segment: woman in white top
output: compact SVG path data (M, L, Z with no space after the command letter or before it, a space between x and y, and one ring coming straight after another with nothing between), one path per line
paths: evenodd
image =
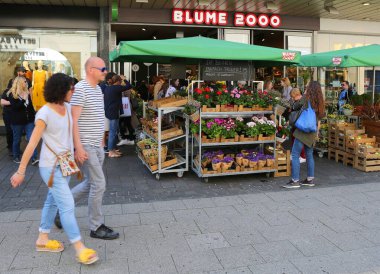
M287 99L285 100L290 100L291 98L290 93L292 89L292 87L290 81L288 77L286 77L281 79L281 86L283 87L282 94L282 98Z
M170 81L170 85L166 92L166 93L165 97L169 97L173 95L173 93L177 91L179 88L179 79L173 79Z
M93 250L85 247L81 239L81 235L79 229L75 216L75 206L73 196L69 186L70 176L64 177L58 164L56 155L70 151L73 153L73 142L71 110L70 105L66 103L70 101L74 91L73 79L65 74L57 73L52 76L45 85L44 96L47 103L38 112L35 119L35 127L31 137L23 155L18 170L11 178L11 183L13 187L17 187L24 181L25 177L26 166L41 138L43 139L40 156L39 168L42 179L47 185L51 176L53 180L53 184L49 189L45 203L42 212L39 234L36 244L36 251L53 252L60 252L64 250L63 242L49 239L49 234L55 218L58 208L63 227L70 241L73 245L76 251L77 260L81 263L86 264L91 264L98 260L97 253Z

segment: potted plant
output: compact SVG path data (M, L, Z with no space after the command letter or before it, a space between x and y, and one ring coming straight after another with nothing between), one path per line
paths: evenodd
M183 111L183 113L189 116L190 120L195 121L197 121L199 118L199 113L198 111L200 107L200 103L196 101L191 101L185 105Z
M256 156L251 156L249 159L249 167L255 169L253 170L257 169L258 165L258 157Z
M226 170L232 167L233 162L233 158L231 157L227 156L223 158L221 168L222 166L222 170Z
M251 121L247 123L246 126L245 134L248 138L247 139L244 135L243 137L243 141L257 141L257 138L260 133L259 130L259 128L255 122Z
M236 130L236 125L233 119L231 118L226 118L228 119L223 119L223 122L221 123L222 129L221 134L222 140L220 141L225 142L231 142L238 141L238 136L236 133L235 128Z
M274 156L272 155L266 155L266 163L267 167L273 167L274 165Z
M219 158L214 158L212 161L212 169L215 171L219 170L221 168L222 160L218 159Z
M348 104L344 104L342 107L344 115L348 116L352 115L353 111L354 111L354 107L352 105Z
M238 165L242 166L243 160L244 155L241 153L240 153L236 155L236 161Z

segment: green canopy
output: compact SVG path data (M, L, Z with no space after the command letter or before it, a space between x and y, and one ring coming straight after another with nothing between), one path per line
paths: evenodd
M340 50L325 52L318 53L301 56L301 60L298 66L309 67L338 67L342 68L347 67L369 67L380 66L380 45L376 44L371 45Z
M117 48L110 53L110 62L117 62L121 61L130 62L138 62L171 63L172 60L178 58L185 58L193 62L202 59L237 60L254 61L258 61L258 63L271 65L278 64L294 64L299 62L300 58L300 53L296 51L292 51L268 47L259 46L208 38L198 36L196 37L159 40L148 40L138 41L120 42Z

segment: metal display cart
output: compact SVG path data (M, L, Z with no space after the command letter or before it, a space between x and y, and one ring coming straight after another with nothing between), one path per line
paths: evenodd
M157 137L153 136L144 130L142 131L145 136L155 141L158 145L158 170L152 170L150 166L146 163L143 157L139 151L137 151L139 158L152 174L156 174L156 179L159 180L161 174L166 173L177 173L177 177L182 177L185 171L189 170L188 158L189 152L189 119L182 113L183 107L171 107L155 108L150 106L146 103L144 103L143 112L143 117L146 118L146 109L151 110L157 113L158 124L158 128ZM182 117L184 120L184 124L182 125L185 129L184 134L163 140L162 139L162 120L165 115L170 115L170 117ZM184 148L174 148L170 150L174 155L178 159L176 163L167 167L163 167L163 163L161 158L162 150L162 145L174 144L175 142L180 140L184 140Z
M199 138L196 138L192 133L191 140L191 167L194 172L207 183L209 177L228 176L234 175L251 174L265 173L269 177L270 173L274 173L277 169L268 169L249 171L232 172L222 173L202 173L201 162L197 163L196 158L197 155L202 156L202 152L205 148L220 147L232 147L254 145L259 145L260 152L264 152L264 144L272 144L275 149L276 145L276 138L273 140L264 140L245 142L229 142L207 143L203 143L201 138L202 130L202 123L199 123ZM264 111L250 111L242 112L244 111L232 112L202 112L202 109L199 109L199 114L200 120L210 118L234 118L239 117L246 118L251 117L254 115L259 115L274 114L276 120L277 115L276 110ZM194 84L199 85L204 81L200 80L192 81L190 88L189 97L193 95L194 88ZM273 155L275 159L276 150L273 149Z
M276 139L267 141L263 140L247 142L229 142L207 143L202 143L202 138L196 138L192 133L191 144L191 151L192 163L191 167L194 172L207 183L209 177L228 176L234 175L251 174L265 173L269 177L270 173L275 172L277 169L268 169L249 171L232 172L224 173L202 173L200 162L195 161L196 156L199 155L201 158L202 152L205 148L220 147L224 147L254 145L259 145L260 149L260 152L264 152L264 144L272 144L274 148L276 145ZM275 111L260 111L238 112L202 112L200 108L200 119L213 118L233 118L240 117L244 118L251 117L255 115L275 114ZM202 133L202 126L200 122L199 127L199 132ZM275 158L275 149L273 154Z

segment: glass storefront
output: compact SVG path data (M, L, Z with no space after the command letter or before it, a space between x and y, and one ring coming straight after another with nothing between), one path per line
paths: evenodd
M85 78L84 63L89 57L97 55L97 31L48 30L26 29L21 30L13 29L0 29L0 66L2 69L0 76L0 87L2 92L6 89L9 81L15 76L16 68L22 66L27 70L26 76L32 81L34 71L42 70L46 71L47 78L53 74L58 72L62 72L79 80Z

